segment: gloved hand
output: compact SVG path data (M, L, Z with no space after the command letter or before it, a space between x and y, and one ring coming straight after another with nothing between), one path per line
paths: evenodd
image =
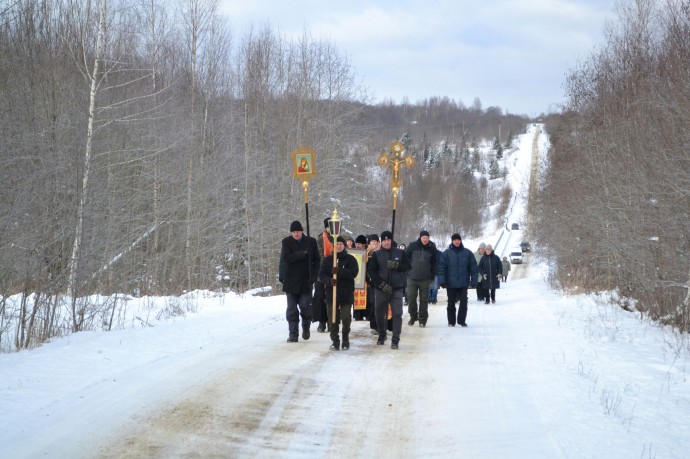
M339 270L338 266L336 266L332 267L332 271L331 269L332 274L338 274Z
M440 283L439 286L444 289L448 288L447 287L447 284L445 283Z
M332 286L336 286L337 284L337 278L331 278L331 281L330 282Z
M384 292L384 293L391 294L393 293L393 287L386 282L384 281L379 284L378 288Z
M396 260L388 260L387 263L387 267L390 269L397 269L399 265L399 262Z
M485 280L489 279L488 278L488 276L489 275L485 274L481 277Z

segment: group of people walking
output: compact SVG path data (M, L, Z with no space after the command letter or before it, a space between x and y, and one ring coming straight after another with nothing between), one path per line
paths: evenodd
M298 342L301 317L302 340L309 340L311 322L318 323L317 332L330 332L331 350L350 349L349 339L355 299L355 280L360 273L357 259L347 251L348 247L366 249L366 265L365 280L367 284L366 310L355 311L356 319L369 319L371 332L377 336L377 345L384 345L391 331L391 349L398 349L402 330L403 296L407 297L409 318L408 325L426 327L429 316L428 308L430 291L438 287L446 289L448 297L447 313L448 327L467 327L468 289L476 289L478 300L495 303L497 290L507 274L505 263L492 251L492 246L481 243L476 254L464 246L459 233L452 234L450 246L441 252L431 240L427 230L420 231L418 239L405 246L397 246L390 231L383 231L380 235L358 236L351 245L344 236L340 236L334 241L325 218L323 232L316 238L305 236L300 221L293 221L290 226L290 235L282 240L279 270L279 278L287 297L288 342ZM332 301L334 287L337 301ZM335 264L331 261L335 250Z

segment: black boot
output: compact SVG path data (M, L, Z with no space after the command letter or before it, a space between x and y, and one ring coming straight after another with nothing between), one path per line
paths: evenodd
M333 341L332 345L330 346L330 350L332 350L336 351L340 350L340 345L339 341Z

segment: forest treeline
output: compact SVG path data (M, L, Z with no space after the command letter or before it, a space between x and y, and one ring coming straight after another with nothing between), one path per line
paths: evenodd
M121 302L114 293L141 295L175 295L196 289L240 291L277 284L278 245L295 218L305 223L305 191L292 174L291 153L302 146L315 150L316 175L308 185L310 232L314 236L335 207L344 218L344 229L357 236L390 228L392 207L390 172L376 165L378 155L399 139L418 163L403 173L403 186L397 207L396 240L413 241L422 227L439 236L457 231L468 237L480 237L484 223L501 215L516 190L486 180L502 176L497 157L532 120L472 101L470 105L440 95L412 103L374 102L346 57L331 42L309 36L288 40L269 26L233 32L213 0L8 0L0 1L0 276L0 344L10 334L18 350L70 331L114 327ZM539 255L548 260L553 285L590 291L618 289L625 306L688 330L690 155L687 151L690 121L690 12L686 1L674 0L636 0L620 7L618 20L606 29L606 45L573 70L565 82L567 102L561 113L543 116L551 144L535 190L530 190L528 230ZM492 144L492 158L480 155L480 145ZM8 297L23 292L20 306L8 304Z
M5 0L0 2L0 293L0 338L12 328L15 348L23 348L69 331L112 327L118 300L110 294L172 295L196 289L232 289L239 292L257 286L276 286L279 245L293 219L306 220L304 189L292 174L291 153L302 146L314 150L317 174L308 186L311 234L322 230L322 221L336 206L345 219L344 227L354 235L382 231L391 225L392 199L388 172L376 165L378 155L400 139L419 162L404 174L395 230L401 241L413 240L422 225L436 232L478 232L488 199L486 180L477 180L471 172L489 169L479 156L479 143L493 140L500 146L525 129L527 117L506 114L498 107L483 108L478 97L469 107L447 97L434 97L413 103L373 103L346 57L329 41L311 37L307 30L300 39L287 39L269 26L232 31L213 0ZM21 305L8 307L8 297L23 292ZM104 300L93 300L92 294L105 294Z
M638 311L687 331L690 325L689 293L690 275L690 58L690 3L679 0L634 0L618 6L616 22L607 26L604 46L570 73L566 81L567 105L561 115L548 117L546 127L550 141L549 159L534 208L538 213L536 231L543 254L550 262L552 279L559 286L593 291L618 289L623 306Z

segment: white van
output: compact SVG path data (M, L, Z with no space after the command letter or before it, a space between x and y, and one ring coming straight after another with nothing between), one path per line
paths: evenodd
M513 247L512 249L511 247L509 258L511 263L516 264L522 264L523 262L523 253L521 247Z

